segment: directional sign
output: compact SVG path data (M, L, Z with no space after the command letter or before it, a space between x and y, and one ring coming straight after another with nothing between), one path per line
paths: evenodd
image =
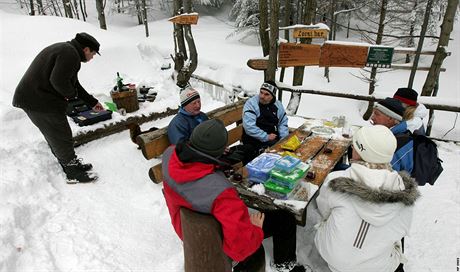
M192 24L196 25L198 20L198 14L196 13L192 14L183 14L172 17L167 20L177 24Z
M328 35L328 30L326 29L312 29L300 28L296 28L298 29L294 29L293 36L295 38L320 38L327 39Z
M365 66L367 58L368 48L370 48L366 45L356 45L336 43L327 43L322 46L321 51L321 55L319 63L319 67L354 67L361 68Z
M384 47L374 47L374 46L369 48L369 51L366 66L368 67L389 68L391 67L392 58L393 56L394 48Z
M250 59L247 61L247 65L251 68L255 70L266 70L268 67L268 59Z
M283 43L280 43L279 50L279 67L284 67L305 66L318 65L320 56L320 45L308 44Z

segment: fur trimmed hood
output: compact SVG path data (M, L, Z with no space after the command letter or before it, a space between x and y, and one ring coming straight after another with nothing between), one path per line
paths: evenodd
M357 181L347 177L339 177L330 181L329 185L332 191L354 195L365 201L371 202L377 204L401 203L406 206L410 206L414 204L416 200L420 195L417 184L414 179L404 172L399 172L399 175L402 177L405 189L398 191L394 191L386 189L376 189L372 188L363 182Z

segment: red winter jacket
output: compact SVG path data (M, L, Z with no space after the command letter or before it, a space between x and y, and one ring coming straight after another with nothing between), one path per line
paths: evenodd
M260 247L264 237L263 230L250 222L248 210L244 203L239 197L235 188L230 185L213 199L210 212L222 225L223 233L223 251L232 259L236 261L241 261L245 259L253 253ZM184 163L180 161L173 146L167 149L163 155L163 172L165 177L164 186L164 194L174 228L179 237L182 239L180 212L180 208L183 207L196 210L193 206L173 189L167 182L168 177L164 174L169 173L169 178L173 180L177 184L187 184L195 186L206 186L206 184L200 184L207 175L215 174L215 165L197 162ZM220 179L217 175L215 179Z

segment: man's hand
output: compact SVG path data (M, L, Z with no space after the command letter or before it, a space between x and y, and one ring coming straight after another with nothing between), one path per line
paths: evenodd
M277 135L272 133L271 133L269 134L268 135L268 141L272 141L276 139Z
M263 213L257 212L256 213L250 214L250 220L252 224L261 228L262 228L265 215Z
M98 102L92 109L96 112L99 112L105 110L101 103Z

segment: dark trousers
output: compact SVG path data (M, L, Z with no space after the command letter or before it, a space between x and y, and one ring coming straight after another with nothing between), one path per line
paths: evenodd
M274 264L279 264L291 262L296 262L296 222L294 216L288 212L283 210L277 210L275 211L268 211L264 212L265 216L264 222L263 224L264 238L273 237L273 258ZM262 244L261 247L253 254L235 266L234 271L257 271L256 267L264 260L265 256Z
M40 131L49 145L52 152L57 159L61 164L65 164L71 161L75 156L74 145L73 147L74 142L72 136L72 132L65 114L55 113L46 113L23 109L33 123Z

